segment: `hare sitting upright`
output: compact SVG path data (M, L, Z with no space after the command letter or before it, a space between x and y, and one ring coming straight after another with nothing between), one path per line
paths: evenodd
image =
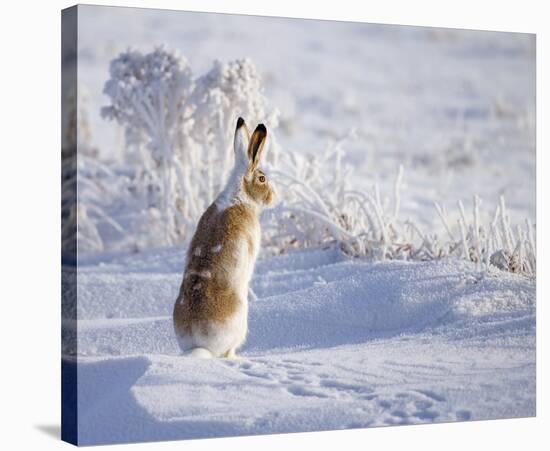
M266 127L259 123L251 137L243 118L238 118L234 140L235 163L225 187L201 217L187 253L186 264L180 291L173 310L173 324L180 348L191 356L202 357L234 357L236 349L244 343L247 331L248 303L248 287L259 249L261 234L259 216L261 209L273 201L274 191L264 172L258 168L267 135Z

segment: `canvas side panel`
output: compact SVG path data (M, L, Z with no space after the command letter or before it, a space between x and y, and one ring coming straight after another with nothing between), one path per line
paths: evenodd
M78 443L77 378L76 351L77 353L76 326L77 282L77 225L76 221L77 193L77 35L77 6L62 10L62 38L61 69L62 73L61 100L62 127L61 170L62 183L61 210L61 253L62 273L61 277L62 311L61 402L61 439L75 445Z

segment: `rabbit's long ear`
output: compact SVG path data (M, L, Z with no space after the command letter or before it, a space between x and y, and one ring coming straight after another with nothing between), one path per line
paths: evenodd
M244 168L248 165L248 158L247 151L249 147L250 137L250 133L247 127L243 118L239 116L237 122L234 139L235 165L240 166Z
M263 151L267 136L267 132L266 128L264 124L259 124L256 128L252 135L248 148L249 170L255 170L258 165Z

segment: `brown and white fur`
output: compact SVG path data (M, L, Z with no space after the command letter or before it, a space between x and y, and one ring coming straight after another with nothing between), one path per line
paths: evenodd
M251 137L243 118L238 118L234 141L235 164L225 187L201 217L188 251L183 281L173 310L173 324L180 348L190 355L200 357L234 357L236 349L244 343L247 332L248 308L248 288L259 249L261 234L259 216L261 209L273 201L274 191L264 172L258 168L268 132L263 124L258 125Z

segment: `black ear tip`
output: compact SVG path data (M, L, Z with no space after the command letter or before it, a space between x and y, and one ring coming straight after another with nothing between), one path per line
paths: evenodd
M245 122L243 118L241 117L239 117L237 121L236 129L238 129L243 126Z
M264 124L262 123L256 127L256 130L264 134L267 134L267 130Z

